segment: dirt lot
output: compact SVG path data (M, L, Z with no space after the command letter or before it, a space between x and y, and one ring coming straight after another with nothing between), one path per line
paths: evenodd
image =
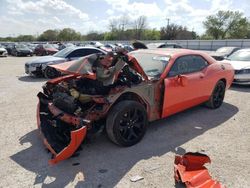
M212 176L228 187L237 188L243 188L250 187L250 181L249 177L250 171L250 87L233 86L226 94L225 102L220 109L212 110L202 107L196 107L163 120L155 122L150 125L144 138L139 144L128 148L121 148L112 143L103 135L84 145L80 155L50 167L47 162L51 155L47 152L37 134L35 112L37 100L36 95L46 80L28 77L24 73L24 63L34 57L8 57L0 59L0 124L1 128L0 135L0 187L99 187L161 187L168 188L175 187L173 175L173 168L174 156L178 147L178 152L191 151L201 151L211 156L212 164L207 165ZM130 182L130 177L140 174L144 179L134 183Z

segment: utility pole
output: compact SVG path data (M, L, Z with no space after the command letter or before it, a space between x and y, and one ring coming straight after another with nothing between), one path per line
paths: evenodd
M168 18L166 18L167 22L167 27L169 27L169 25L170 19Z

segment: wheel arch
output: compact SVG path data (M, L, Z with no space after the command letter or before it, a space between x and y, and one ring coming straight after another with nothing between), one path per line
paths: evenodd
M109 110L109 111L117 104L121 101L128 100L130 100L135 101L140 103L144 106L146 111L147 111L147 115L150 111L150 107L148 103L140 96L137 93L133 92L126 92L122 94L121 94L112 105Z

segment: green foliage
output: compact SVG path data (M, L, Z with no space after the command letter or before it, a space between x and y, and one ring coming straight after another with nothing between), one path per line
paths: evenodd
M181 40L196 39L198 37L196 33L193 30L192 32L187 30L187 28L180 25L175 24L171 24L165 27L162 27L160 31L160 39L165 40Z
M58 39L56 40L63 41L76 41L81 40L81 34L80 32L76 32L74 29L68 28L64 28L64 29L60 31L58 35Z
M216 39L234 38L236 39L243 38L247 38L247 35L249 31L249 22L246 17L245 18L243 14L238 11L218 11L216 15L211 15L206 18L206 21L202 22L206 30L206 35Z
M147 29L144 31L144 35L143 40L160 40L160 31L159 31L155 29Z
M42 33L37 39L39 41L57 41L58 39L59 31L57 30L53 30L49 29L51 30L47 30Z

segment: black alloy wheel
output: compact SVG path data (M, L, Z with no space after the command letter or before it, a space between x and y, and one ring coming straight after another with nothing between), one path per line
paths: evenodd
M209 100L209 101L205 104L209 107L214 109L219 108L222 104L224 100L225 92L225 87L226 87L224 82L220 80L221 81L218 81Z
M122 146L131 146L139 142L143 137L146 131L146 128L148 123L147 114L144 106L138 102L126 100L127 101L122 101L115 105L110 112L107 119L106 128L107 133L110 139L115 143Z

